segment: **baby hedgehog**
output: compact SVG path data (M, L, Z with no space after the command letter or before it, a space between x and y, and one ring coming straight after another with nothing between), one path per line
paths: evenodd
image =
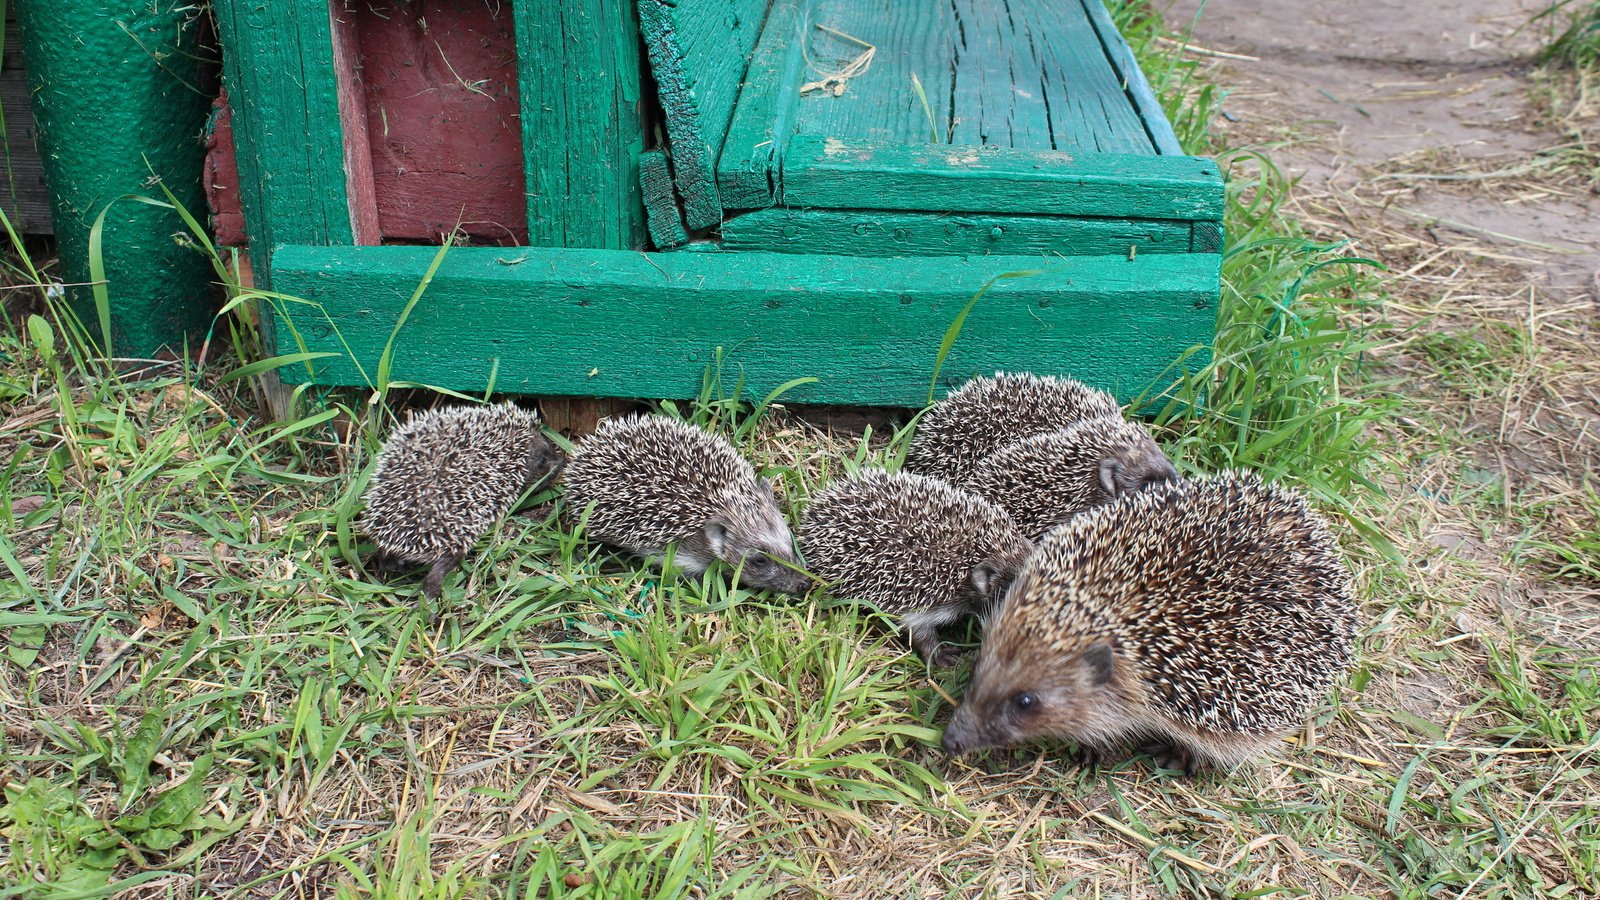
M538 415L507 402L496 406L455 406L419 412L392 433L383 448L366 494L361 527L377 546L377 567L387 572L405 564L431 564L422 586L426 597L438 598L444 576L463 560L470 548L503 516L530 485L560 469L560 455L541 431Z
M950 665L958 655L953 647L940 647L938 629L972 611L985 614L1022 567L1032 546L1002 510L976 496L931 478L913 474L868 471L836 484L816 496L807 507L801 528L801 548L814 575L831 582L836 596L866 600L901 618L913 646L925 659L940 665Z
M810 584L804 574L781 563L797 564L792 533L778 505L771 482L761 478L725 438L663 416L628 416L605 420L579 447L565 473L567 499L574 518L588 510L588 534L593 538L658 562L670 544L677 544L675 559L689 574L703 573L716 559L742 568L741 583L750 588L802 594Z
M1306 716L1351 664L1357 618L1346 575L1326 527L1299 496L1246 475L1229 474L1207 481L1177 482L1132 495L1081 514L1043 539L988 626L970 686L945 733L942 746L952 755L1045 735L1074 740L1090 765L1114 747L1140 740L1161 766L1194 772L1199 762L1230 769L1266 749Z
M1079 513L1121 496L1178 479L1177 470L1144 428L1119 416L1097 416L1063 428L1026 437L979 461L964 487L1006 510L1028 538L1037 542L1046 532Z
M966 481L975 465L995 450L1031 435L1064 427L1090 417L1122 415L1114 396L1069 378L1003 373L971 380L924 413L907 452L904 470L937 478L958 485Z

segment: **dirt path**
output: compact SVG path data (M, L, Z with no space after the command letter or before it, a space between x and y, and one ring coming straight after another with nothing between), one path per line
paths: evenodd
M1266 0L1178 0L1167 20L1175 28L1192 21L1194 45L1252 58L1229 61L1230 83L1238 88L1225 108L1232 119L1218 124L1255 139L1289 136L1291 143L1273 155L1304 179L1308 197L1377 188L1387 200L1386 219L1397 227L1421 223L1493 244L1526 259L1552 294L1591 290L1600 251L1600 203L1586 186L1507 197L1504 190L1486 189L1517 178L1533 158L1564 141L1532 105L1531 56L1540 47L1541 29L1525 26L1546 0L1460 0L1452 3L1414 4L1398 0L1366 0L1289 13L1283 5Z
M1600 188L1591 176L1596 158L1572 155L1574 130L1585 129L1591 149L1598 124L1593 109L1546 122L1532 58L1544 34L1525 25L1544 0L1467 0L1422 6L1397 0L1370 0L1290 14L1272 0L1210 0L1194 27L1191 43L1227 70L1216 81L1235 87L1223 106L1230 143L1267 148L1275 162L1301 180L1292 209L1320 239L1352 238L1357 252L1388 265L1385 344L1375 355L1409 407L1384 436L1393 464L1389 526L1416 574L1414 591L1440 598L1418 608L1467 632L1486 621L1529 638L1592 649L1600 646L1600 502L1594 493L1600 450ZM1194 20L1199 0L1179 0L1167 17L1173 28Z

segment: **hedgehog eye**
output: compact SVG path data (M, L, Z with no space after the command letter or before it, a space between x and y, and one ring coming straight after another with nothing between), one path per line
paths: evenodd
M1038 706L1038 700L1035 694L1031 692L1022 692L1013 696L1012 701L1014 708L1020 712L1026 713L1030 713L1036 710Z
M775 563L768 557L761 555L753 555L746 558L745 563L745 567L757 573L763 573L771 571Z

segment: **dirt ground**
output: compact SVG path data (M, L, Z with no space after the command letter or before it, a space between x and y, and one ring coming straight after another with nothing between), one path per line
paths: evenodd
M1533 285L1555 297L1591 292L1600 255L1600 205L1592 185L1515 197L1477 187L1509 179L1530 159L1569 140L1533 104L1532 58L1547 35L1540 26L1528 24L1546 0L1466 0L1420 4L1393 0L1362 0L1334 5L1284 4L1261 0L1177 0L1167 19L1176 30L1192 24L1192 44L1245 58L1224 59L1233 91L1217 130L1240 132L1264 143L1288 140L1273 156L1302 178L1303 198L1314 211L1324 197L1368 190L1383 195L1385 207L1377 211L1341 210L1356 236L1375 225L1403 228L1424 222L1433 229L1481 240L1523 260Z
M1472 0L1424 4L1379 0L1323 5L1274 3L1270 0L1178 0L1167 16L1175 30L1192 24L1191 52L1225 69L1215 80L1232 88L1217 126L1236 144L1262 147L1300 182L1292 209L1320 239L1352 238L1355 251L1389 267L1386 344L1374 354L1412 410L1386 436L1399 448L1398 503L1391 522L1402 553L1421 561L1440 551L1449 562L1435 573L1441 591L1477 597L1476 615L1506 614L1540 635L1574 646L1600 647L1600 588L1592 578L1552 579L1536 546L1597 533L1593 474L1600 466L1600 186L1594 175L1599 110L1546 82L1532 59L1550 32L1529 22L1544 0ZM1466 502L1463 496L1488 494L1494 502Z

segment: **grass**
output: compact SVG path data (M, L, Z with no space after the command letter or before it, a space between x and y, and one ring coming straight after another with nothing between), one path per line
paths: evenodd
M352 517L400 386L377 384L373 396L337 392L287 425L261 418L250 298L238 291L220 327L235 359L118 380L83 355L84 335L48 304L0 330L0 628L0 836L0 897L184 896L505 897L829 896L1578 897L1600 893L1600 811L1593 802L1600 705L1592 608L1597 516L1593 482L1537 498L1475 452L1487 439L1457 412L1514 392L1546 401L1538 335L1479 309L1395 322L1409 295L1348 245L1312 234L1290 215L1294 186L1264 155L1215 145L1205 126L1223 96L1192 61L1153 53L1161 25L1140 3L1116 9L1190 149L1220 152L1231 173L1225 284L1212 363L1201 375L1153 385L1145 402L1186 470L1257 467L1308 491L1337 521L1367 602L1362 664L1305 731L1263 763L1226 776L1174 781L1135 759L1098 774L1079 771L1053 747L1027 747L954 762L936 752L937 734L964 673L926 670L875 615L818 598L789 602L728 586L726 572L684 580L600 551L560 524L558 491L531 497L431 603L365 575ZM810 492L852 466L894 462L906 435L832 433L766 400L752 404L713 371L699 400L667 409L732 436L799 507ZM9 273L19 285L44 282L24 254Z

